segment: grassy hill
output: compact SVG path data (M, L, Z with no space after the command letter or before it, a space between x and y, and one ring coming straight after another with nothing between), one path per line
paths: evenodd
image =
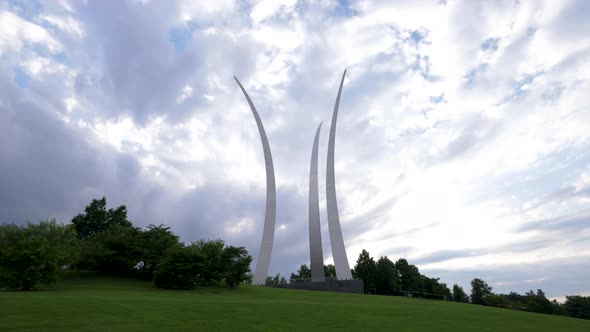
M225 288L203 288L193 291L161 290L153 287L150 282L83 275L63 279L51 290L28 292L0 292L0 330L107 331L112 330L139 331L184 330L189 331L206 330L257 331L321 331L332 330L373 331L380 330L407 331L590 331L590 321L464 304L410 298L331 293L277 289L252 286L246 286L236 290Z

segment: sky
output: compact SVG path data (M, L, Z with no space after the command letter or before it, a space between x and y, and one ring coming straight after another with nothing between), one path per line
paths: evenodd
M374 257L406 258L425 274L468 289L472 278L483 278L497 293L541 288L552 299L574 294L590 295L590 36L590 1L391 1L219 0L208 2L183 0L29 1L0 1L0 222L23 224L53 217L67 223L94 198L106 197L109 207L127 205L131 222L140 227L165 223L186 242L220 238L233 245L245 246L256 260L262 234L265 200L264 158L255 120L233 76L239 77L257 107L271 145L277 186L277 222L270 273L287 275L309 260L308 219L308 177L313 137L319 122L324 121L319 153L321 223L325 262L332 263L325 206L325 166L329 123L342 71L347 68L336 133L336 185L342 230L351 268L364 248Z

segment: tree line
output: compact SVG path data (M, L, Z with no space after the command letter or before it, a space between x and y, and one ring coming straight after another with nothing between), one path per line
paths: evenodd
M152 280L155 286L162 288L189 289L214 282L223 283L234 288L241 283L251 281L250 266L252 258L244 247L227 246L223 240L201 240L186 245L165 225L150 225L145 229L137 228L128 220L126 207L122 205L114 209L107 209L106 198L93 199L83 212L77 215L66 225L49 220L23 226L12 224L0 224L0 289L29 290L54 283L61 270L87 270L118 276L128 276ZM375 261L367 251L363 249L351 271L354 278L362 279L365 293L381 295L408 296L452 301L549 314L564 315L579 318L590 319L590 296L567 296L564 304L548 300L541 289L524 293L494 294L490 286L482 279L476 278L471 281L471 292L469 296L457 283L451 289L438 278L432 278L421 274L418 268L402 257L395 262L384 256ZM311 278L311 269L304 263L296 273L291 273L289 282ZM266 285L286 284L287 280L279 274L267 278ZM334 265L324 265L325 277L336 277Z
M199 285L206 285L214 281L223 283L235 289L241 282L250 280L250 265L252 258L244 247L227 246L223 240L202 240L186 245L165 225L149 225L145 230L134 226L127 218L127 211L124 205L108 210L106 198L98 199L93 199L83 212L77 215L71 220L71 224L60 224L53 220L22 226L7 223L0 226L0 288L9 289L28 290L53 284L61 270L88 270L116 276L128 276L152 280L155 286L162 288L193 289Z
M366 250L362 250L352 271L353 278L362 279L365 294L407 296L450 301L489 306L540 313L562 315L578 318L590 319L590 297L578 296L567 296L564 304L548 300L541 288L535 292L531 290L523 295L513 292L506 294L496 294L492 292L492 288L483 279L475 278L471 281L471 291L469 296L463 288L456 284L452 285L452 290L438 278L428 277L420 273L418 267L408 263L407 259L401 258L394 262L384 256L375 261ZM298 280L311 278L311 269L304 263L295 273L291 273L289 282L297 282ZM273 277L267 277L267 285L288 284L286 279L278 274ZM324 266L325 277L336 277L334 265L330 264Z

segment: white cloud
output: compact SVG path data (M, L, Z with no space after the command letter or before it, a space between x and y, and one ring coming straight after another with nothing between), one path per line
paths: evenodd
M255 23L259 23L264 20L274 15L280 11L291 11L298 1L294 0L279 0L281 1L273 0L262 0L256 2L253 6L250 16Z
M20 51L27 43L44 45L48 48L50 52L57 52L62 49L62 45L42 27L40 26L25 20L11 12L5 11L0 11L0 55L8 51Z
M41 20L45 21L54 26L78 38L83 38L85 34L84 29L80 21L77 20L70 16L64 17L60 17L49 15L42 15Z
M191 86L187 85L185 85L183 89L181 94L176 98L176 102L177 104L181 104L183 103L189 98L193 96L193 90Z

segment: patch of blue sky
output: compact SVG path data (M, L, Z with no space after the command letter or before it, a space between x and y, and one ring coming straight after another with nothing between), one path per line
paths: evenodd
M251 13L253 8L253 4L249 1L241 0L235 3L237 10L239 13L245 16L249 16Z
M418 44L419 43L427 37L426 33L418 30L417 30L410 32L410 37L408 38L414 41L414 42Z
M497 105L503 104L507 102L515 100L525 95L528 90L525 86L533 82L534 79L542 74L542 72L538 72L540 73L529 74L518 80L515 80L512 84L513 88L512 93L504 97Z
M513 85L516 88L520 90L522 90L524 86L530 84L535 78L541 74L542 73L537 73L533 74L528 74L526 75L522 78L514 82Z
M13 11L21 17L30 21L32 21L36 17L41 14L43 10L43 6L39 1L35 0L8 0L7 3L9 9Z
M487 40L482 43L481 48L482 50L487 51L494 51L498 49L499 39L495 38L488 38Z
M422 76L425 80L432 81L436 80L436 77L431 77L430 74L430 65L429 56L423 56L421 57L417 57L416 62L417 60L417 63L415 69L416 70L420 72Z
M355 16L359 13L351 6L351 1L349 0L338 0L336 5L333 9L330 14L333 16L337 16L350 17Z
M58 52L60 53L53 54L52 53L51 58L58 63L65 64L67 63L67 58L64 52Z
M432 103L437 104L443 102L444 102L444 94L439 95L441 96L430 96L429 101Z
M14 67L13 69L14 79L15 82L19 87L24 88L28 87L29 83L31 79L30 77L22 68L18 67Z
M477 68L473 69L467 73L464 77L465 82L465 86L468 87L475 83L477 79L478 74L488 69L488 64L484 63L480 63Z
M527 35L530 37L534 35L538 29L538 28L533 27L529 27L527 30Z
M66 54L63 51L54 53L49 50L47 46L39 44L34 44L36 45L31 46L31 50L41 57L49 58L58 63L65 64L66 64L67 60Z
M199 24L195 21L188 21L183 25L177 26L169 29L168 34L170 42L174 45L175 49L180 52L184 51L190 42L194 31L199 28Z

